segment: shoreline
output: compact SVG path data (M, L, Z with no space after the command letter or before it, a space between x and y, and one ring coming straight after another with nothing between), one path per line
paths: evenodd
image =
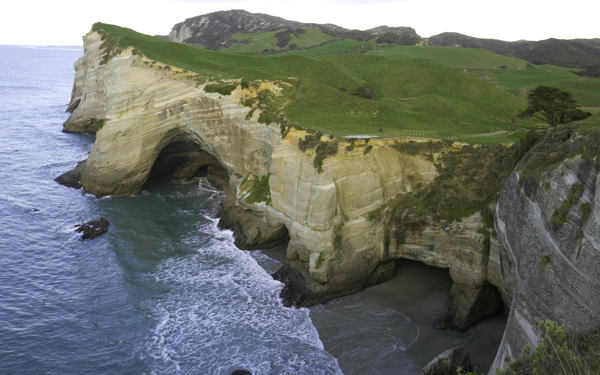
M346 307L348 311L358 306L377 306L380 311L394 310L396 318L389 318L391 322L398 319L398 315L404 315L418 327L418 337L400 354L391 353L389 357L403 357L395 361L385 356L370 359L380 364L382 370L399 361L406 362L410 356L415 363L408 366L406 374L415 374L429 362L444 351L457 346L464 346L470 354L472 364L479 372L489 370L501 342L506 325L507 318L503 310L495 315L476 324L463 333L435 328L436 319L445 312L450 302L450 290L452 283L448 270L432 267L419 262L403 259L394 278L388 281L368 288L355 294L336 299L320 306L326 308L318 311L325 311L332 303L338 309ZM258 262L270 274L276 265L285 261L285 245L271 249L259 251L273 260L267 264ZM324 325L314 324L324 344L330 340L335 340L331 329ZM344 313L344 316L334 315L329 319L356 319ZM360 369L352 370L347 374L361 374L365 370ZM345 349L350 351L362 349L358 347L352 347L353 343L349 343L350 347ZM341 370L348 369L349 364L340 363ZM311 319L316 309L311 307ZM369 363L369 371L373 371L372 363ZM324 348L329 351L326 343Z

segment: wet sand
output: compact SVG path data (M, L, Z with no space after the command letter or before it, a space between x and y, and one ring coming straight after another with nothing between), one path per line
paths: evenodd
M445 312L450 302L450 290L452 283L448 270L431 267L417 261L403 260L398 270L396 277L389 281L366 289L362 292L358 293L362 299L376 303L402 313L409 317L419 328L419 338L408 348L407 353L413 354L417 363L421 368L436 356L446 350L461 345L466 347L470 354L472 363L481 371L487 371L494 358L506 325L506 317L503 311L473 326L464 333L435 329L435 320Z
M448 270L432 267L415 261L403 260L395 277L390 281L368 288L361 292L311 308L311 317L327 350L337 358L344 374L403 374L412 375L443 351L461 345L469 351L473 365L481 372L487 371L493 360L501 340L506 323L506 315L502 312L475 325L463 333L435 329L435 320L447 310L450 300L450 290L452 283ZM272 260L259 262L269 272L274 272L280 262L285 261L285 247L261 251Z

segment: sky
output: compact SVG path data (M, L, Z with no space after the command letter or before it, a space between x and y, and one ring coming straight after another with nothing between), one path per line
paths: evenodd
M420 36L427 37L444 32L456 32L480 38L491 38L512 41L523 39L528 40L588 38L600 38L600 29L598 22L600 7L596 0L548 1L530 0L322 0L285 1L257 0L106 0L91 2L76 0L13 0L4 5L0 17L0 44L27 45L81 45L83 35L91 29L92 24L98 21L130 28L143 33L153 35L167 35L175 24L188 18L221 10L242 9L255 13L264 13L296 21L311 23L332 23L346 28L363 30L382 25L414 27Z

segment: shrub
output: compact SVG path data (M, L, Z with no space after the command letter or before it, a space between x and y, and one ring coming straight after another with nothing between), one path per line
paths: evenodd
M309 149L316 147L319 143L323 133L319 131L316 132L312 134L308 134L303 138L298 141L298 145L300 150L304 152ZM298 126L296 127L299 131L304 129Z
M375 94L372 88L366 85L364 85L359 87L355 93L352 95L362 98L370 100L375 100Z
M270 188L268 180L271 174L270 172L259 180L256 175L252 181L248 177L242 182L241 186L242 190L244 187L248 188L248 182L251 181L253 182L252 190L246 199L245 198L246 203L251 204L262 202L269 204L271 203Z
M204 91L208 93L218 93L224 96L227 96L231 95L232 91L236 89L237 85L235 84L229 84L220 83L216 84L208 84L204 87Z
M539 265L543 267L543 268L552 262L549 256L547 255L546 255L542 257L539 263L541 264Z
M320 142L316 150L316 155L313 163L318 172L318 173L322 173L323 169L322 168L323 160L329 155L333 155L337 154L338 144L334 142Z
M497 375L516 375L545 374L552 375L556 374L571 375L587 375L598 374L600 369L600 329L591 330L587 332L577 334L565 332L565 327L551 320L543 320L538 325L537 330L541 335L541 343L534 349L526 346L518 358L504 370L497 369Z
M570 193L568 197L562 204L560 208L555 210L552 216L552 222L555 227L562 225L566 220L566 216L569 211L574 204L580 199L583 194L585 190L583 186L579 184L573 184L571 187ZM582 211L584 209L582 206Z
M527 151L529 151L536 143L539 138L538 132L534 129L530 129L525 136L519 143L515 152L514 157L516 162L520 161Z

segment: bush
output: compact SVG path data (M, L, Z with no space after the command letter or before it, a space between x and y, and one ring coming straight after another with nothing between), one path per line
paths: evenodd
M316 155L313 163L319 174L322 172L322 164L324 159L329 155L333 155L337 154L338 144L334 142L320 142L316 150Z
M231 95L232 91L236 89L237 88L237 84L229 84L220 83L216 84L209 84L204 87L204 91L208 93L218 93L224 96L228 96Z
M316 147L319 143L323 133L319 131L316 132L312 134L308 134L303 138L298 141L298 145L300 150L304 152L309 149ZM296 127L299 131L304 129L298 126Z
M567 333L564 326L549 319L538 323L537 331L541 334L541 343L534 349L526 346L516 361L503 370L498 369L496 373L500 375L516 375L545 374L552 375L556 374L571 375L589 375L598 374L600 370L600 329L595 329L581 334Z
M355 93L352 95L362 98L370 100L375 100L375 94L372 88L366 85L362 85L364 86L359 87Z
M534 129L530 129L525 136L519 143L514 155L515 161L516 162L520 161L527 151L529 151L535 144L539 138L538 132Z
M248 189L248 185L252 183L251 191L249 195L245 198L246 203L251 204L262 202L269 204L271 203L269 180L271 174L270 172L259 180L257 176L252 175L253 177L253 181L248 177L244 180L240 186L244 190Z

